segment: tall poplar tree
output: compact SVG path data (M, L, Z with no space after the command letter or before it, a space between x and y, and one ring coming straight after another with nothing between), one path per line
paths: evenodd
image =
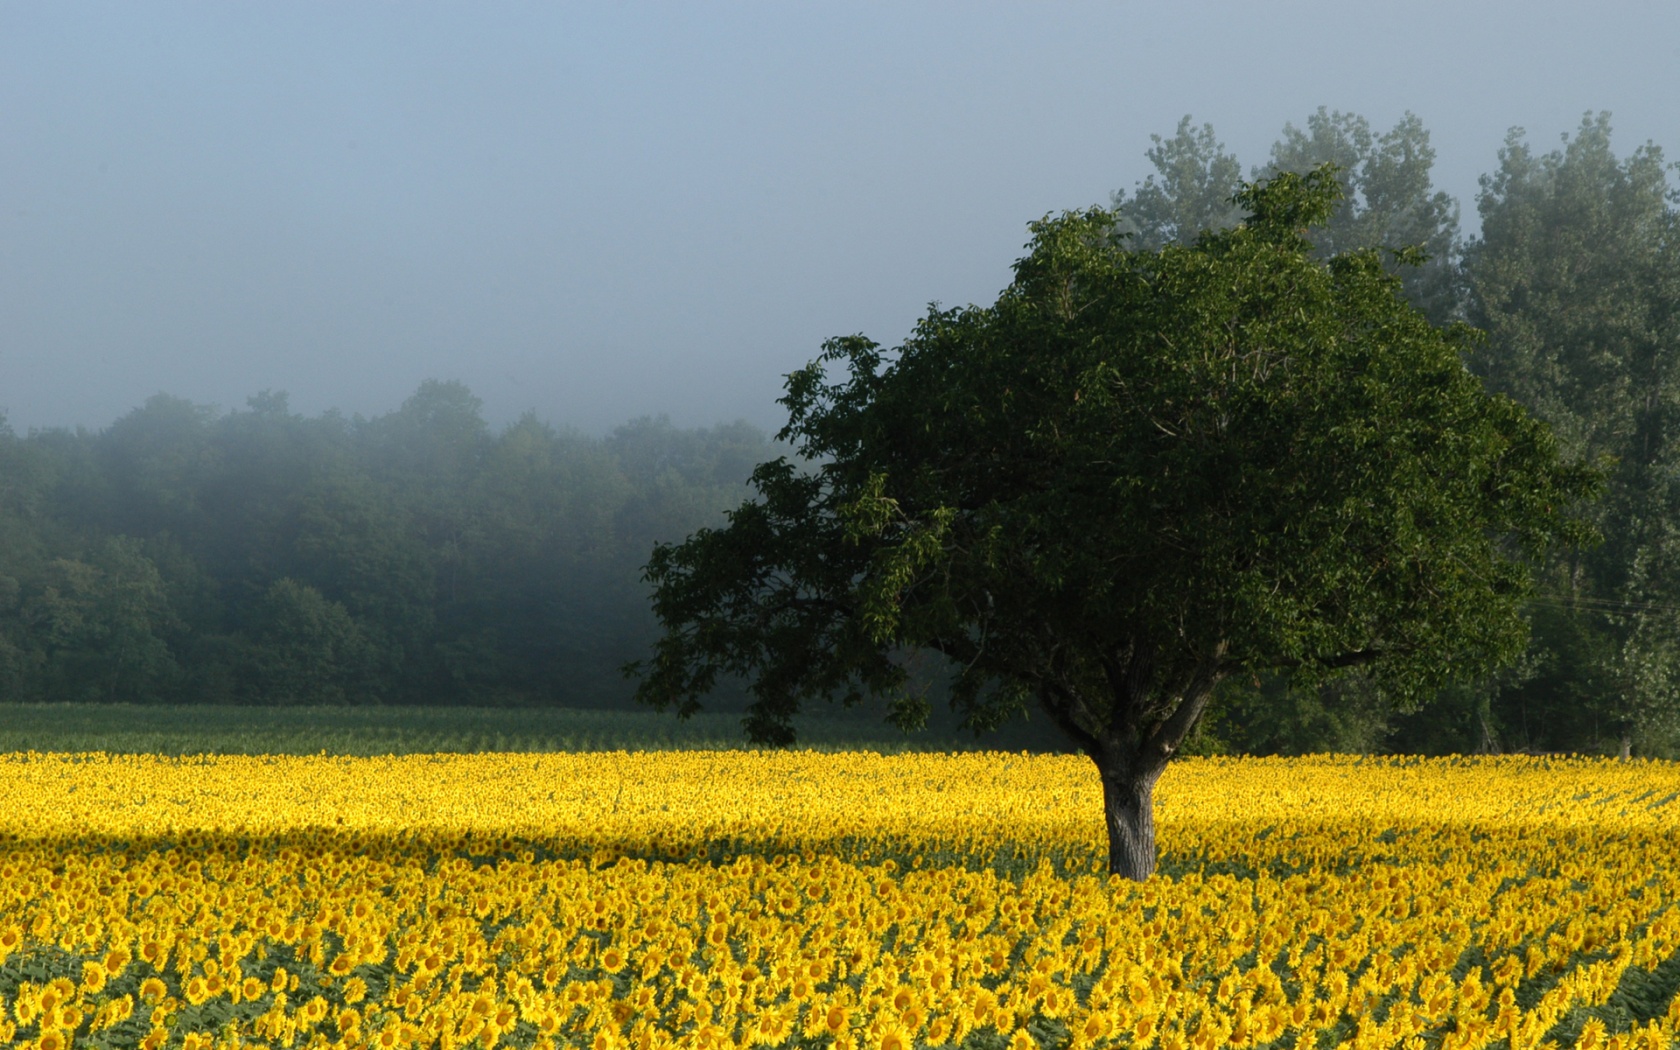
M1612 150L1610 115L1586 116L1577 132L1549 153L1535 153L1519 129L1508 136L1495 173L1484 177L1479 201L1482 235L1469 246L1466 262L1470 320L1488 334L1472 361L1491 387L1515 398L1552 426L1567 453L1606 464L1608 493L1595 513L1603 544L1559 559L1534 612L1542 644L1535 679L1502 698L1503 718L1514 732L1545 748L1575 748L1594 736L1610 739L1625 757L1639 740L1657 745L1680 730L1680 227L1663 152L1650 143L1619 159Z

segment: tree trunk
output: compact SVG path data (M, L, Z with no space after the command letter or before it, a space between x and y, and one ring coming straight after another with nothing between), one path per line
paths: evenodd
M1630 730L1624 729L1620 737L1619 746L1619 758L1623 761L1627 761L1631 759L1631 749L1632 743Z
M1491 698L1486 691L1478 698L1476 711L1480 730L1480 737L1477 750L1482 754L1501 754L1503 749L1494 722L1491 706Z
M1096 764L1103 789L1105 824L1109 847L1109 873L1142 882L1155 873L1157 859L1152 792L1162 772L1197 722L1224 673L1221 663L1226 647L1222 641L1211 647L1205 660L1176 694L1176 701L1161 703L1149 695L1150 661L1133 657L1130 669L1115 668L1109 673L1116 693L1106 704L1106 718L1095 713L1078 691L1068 687L1048 688L1039 698L1046 713Z
M1162 769L1142 770L1132 763L1097 760L1104 796L1105 821L1109 847L1109 873L1138 881L1147 880L1155 871L1157 858L1153 808L1153 789Z

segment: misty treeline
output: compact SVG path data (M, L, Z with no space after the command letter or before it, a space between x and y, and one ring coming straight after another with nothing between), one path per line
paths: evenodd
M640 568L654 542L713 522L742 497L748 472L775 451L763 433L745 424L683 431L662 420L640 419L599 440L549 426L529 416L493 434L471 392L460 383L428 381L396 411L371 419L294 415L283 395L262 394L226 415L160 394L98 433L54 430L0 435L0 691L6 700L277 704L558 704L596 708L628 702L619 666L641 654L653 630Z
M655 634L640 571L655 541L679 540L745 498L752 466L782 451L744 423L694 431L642 419L597 440L526 417L494 434L463 385L429 381L397 411L369 420L291 414L282 395L263 394L226 415L160 395L103 431L0 432L0 697L13 700L251 703L565 704L608 708L629 702L619 666L644 654ZM1208 127L1188 118L1147 152L1155 172L1112 202L1137 245L1162 246L1241 219L1229 199L1241 180L1338 163L1347 199L1317 240L1320 250L1418 246L1424 259L1392 260L1404 294L1438 324L1467 323L1486 333L1465 364L1495 391L1515 398L1555 428L1567 453L1601 465L1607 486L1589 513L1604 540L1541 567L1528 654L1498 675L1449 687L1419 709L1401 710L1375 680L1355 678L1309 692L1282 679L1231 683L1194 740L1199 750L1268 753L1330 750L1444 752L1531 750L1674 754L1680 743L1680 205L1658 146L1615 154L1608 115L1590 116L1554 149L1538 150L1513 131L1478 193L1479 235L1462 233L1459 203L1433 186L1430 136L1413 115L1382 132L1357 115L1321 110L1283 132L1264 162L1246 169Z

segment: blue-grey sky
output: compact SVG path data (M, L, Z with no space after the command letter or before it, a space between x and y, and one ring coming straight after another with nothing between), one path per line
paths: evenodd
M1613 112L1618 153L1651 139L1680 157L1680 4L1522 0L1385 3L957 3L565 4L334 2L83 3L0 0L0 404L15 429L76 424L100 427L159 391L230 409L262 389L288 390L297 410L377 414L395 408L426 377L465 380L498 423L525 411L597 433L640 414L666 413L685 426L743 418L774 429L782 375L815 356L824 337L859 332L896 344L929 303L989 302L1006 282L1031 218L1102 201L1146 176L1150 133L1170 134L1184 113L1211 124L1247 167L1261 163L1286 121L1301 124L1319 105L1360 113L1384 131L1411 109L1433 134L1437 184L1459 198L1472 229L1476 187L1512 125L1548 150L1591 109Z

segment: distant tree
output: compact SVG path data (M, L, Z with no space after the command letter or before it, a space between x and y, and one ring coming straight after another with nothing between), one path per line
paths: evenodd
M482 401L459 381L426 380L399 410L365 423L365 434L369 447L389 473L431 488L440 488L473 472L491 442L487 425L481 414Z
M1112 193L1112 206L1118 217L1115 229L1130 236L1132 248L1157 249L1167 244L1190 245L1203 231L1227 229L1240 221L1244 213L1232 198L1242 183L1242 168L1235 155L1227 152L1209 123L1194 128L1191 115L1184 116L1170 140L1152 134L1153 147L1146 154L1156 170L1137 186L1129 201L1123 190Z
M294 577L345 608L356 618L379 655L379 694L387 698L406 694L413 699L425 699L436 684L437 560L429 550L398 494L368 476L351 476L318 482L299 495L292 559L299 570Z
M0 414L0 699L20 700L29 697L43 656L33 641L24 612L29 583L43 576L50 558L50 526L45 514L49 504L50 468L48 456L17 437Z
M1481 181L1482 235L1468 246L1466 262L1470 320L1489 336L1471 359L1490 387L1517 399L1552 426L1567 453L1607 464L1608 491L1594 518L1605 540L1597 549L1572 552L1554 563L1535 615L1540 651L1535 678L1502 697L1512 729L1544 747L1573 747L1607 734L1625 756L1638 740L1653 744L1680 731L1680 225L1662 151L1649 143L1618 160L1612 149L1609 114L1586 117L1575 135L1549 154L1533 153L1518 129L1507 138L1496 172Z
M329 705L367 702L373 698L366 687L376 664L376 652L356 622L341 604L328 600L314 588L285 577L269 587L261 602L251 656L252 677L248 698L257 703Z
M1436 327L1407 303L1374 251L1316 259L1306 231L1328 219L1341 195L1329 168L1245 186L1243 225L1153 252L1126 249L1114 213L1097 210L1036 222L1028 253L994 306L931 312L895 353L859 336L831 340L820 360L788 377L786 429L810 468L778 458L754 471L757 498L734 509L727 525L654 550L646 571L664 633L642 673L637 696L653 706L691 714L723 675L749 678L754 699L743 725L754 741L788 744L802 703L821 697L886 696L900 725L925 719L927 702L907 690L906 652L929 649L951 661L953 703L974 727L993 725L1033 702L1096 763L1104 793L1110 871L1141 880L1156 867L1152 788L1227 678L1283 670L1308 683L1361 667L1402 694L1421 692L1521 653L1526 632L1519 612L1533 561L1572 529L1568 508L1591 489L1590 472L1561 464L1548 431L1508 399L1489 396L1461 362L1466 336Z
M1420 264L1401 265L1391 258L1385 265L1402 279L1406 297L1438 324L1455 318L1460 296L1457 282L1459 250L1458 204L1447 194L1434 188L1430 179L1435 153L1420 119L1409 112L1390 131L1377 135L1363 116L1320 108L1306 120L1305 130L1287 123L1267 165L1253 169L1253 178L1268 178L1285 171L1303 175L1327 163L1335 165L1344 194L1335 211L1313 238L1316 256L1327 259L1339 253L1372 248L1421 248L1427 259ZM1231 201L1242 181L1242 168L1235 154L1227 152L1209 123L1196 128L1187 114L1170 140L1156 135L1147 156L1155 169L1128 198L1123 190L1113 193L1113 206L1120 216L1119 229L1131 235L1133 247L1151 249L1170 243L1189 245L1205 230L1225 230L1240 221L1243 212Z
M1420 248L1427 258L1420 265L1389 264L1400 279L1408 299L1438 324L1454 318L1458 307L1457 270L1459 250L1458 204L1449 194L1434 188L1430 179L1435 153L1420 119L1409 112L1388 132L1376 136L1364 116L1319 108L1308 120L1304 130L1287 123L1281 139L1273 146L1270 163L1255 174L1265 178L1284 171L1305 173L1325 163L1335 164L1345 196L1314 240L1320 257L1366 248Z
M414 529L429 549L440 597L447 603L459 598L462 576L480 541L478 509L467 500L472 480L493 442L481 413L482 403L463 383L426 380L399 410L365 424L363 436L373 472L396 486Z
M717 518L740 499L743 484L757 462L770 452L764 433L745 423L681 431L664 417L642 418L616 428L604 445L632 488L620 510L617 527L621 537L627 540L639 563L651 543L688 531L687 522Z
M148 399L143 407L124 415L97 437L96 456L106 483L106 504L100 509L101 523L109 532L138 537L165 530L182 531L201 513L197 498L200 483L213 465L215 453L212 435L214 409L160 393Z
M42 699L144 702L163 700L180 671L164 637L174 618L162 578L137 541L127 537L109 537L82 559L59 558L51 563L44 587L33 599L27 615L33 621L45 655L46 686Z
M527 414L493 441L466 491L475 509L475 542L463 567L463 579L440 624L449 637L440 650L453 688L466 697L509 695L594 706L628 700L614 674L630 638L639 641L650 633L643 590L615 535L616 520L633 491L602 441L550 427Z

